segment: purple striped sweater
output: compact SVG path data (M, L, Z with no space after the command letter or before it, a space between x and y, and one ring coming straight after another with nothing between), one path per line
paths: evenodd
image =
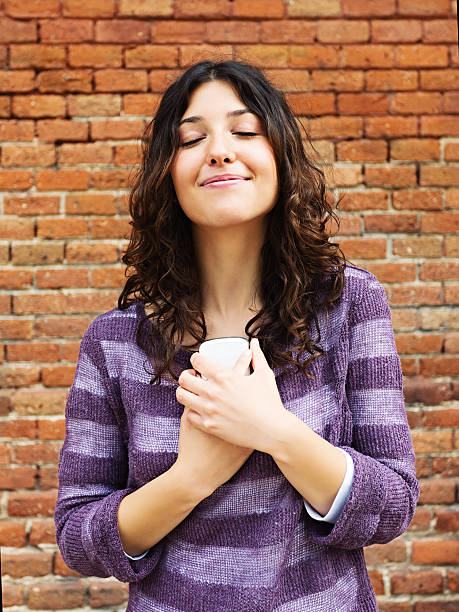
M347 451L354 461L354 477L349 497L335 524L316 521L306 512L301 495L289 484L270 455L255 450L240 470L200 504L142 559L133 561L124 554L117 525L117 509L122 498L168 469L176 459L182 406L175 399L176 382L166 376L159 385L149 385L151 367L146 370L147 356L135 343L136 329L145 312L140 300L125 310L114 309L95 318L82 338L76 372L66 405L66 435L59 462L59 493L55 513L57 542L67 565L87 576L114 577L130 584L128 612L376 612L377 606L364 561L363 546L391 541L407 529L415 510L420 488L415 475L413 446L404 406L400 361L395 346L389 306L382 285L372 273L347 264L345 292L327 314L319 313L322 353L308 368L314 378L275 367L276 382L284 405L329 442ZM191 367L188 352L182 348L175 357L180 370Z

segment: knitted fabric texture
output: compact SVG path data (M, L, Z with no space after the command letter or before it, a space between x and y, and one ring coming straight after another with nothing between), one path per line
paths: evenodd
M419 494L412 443L404 405L400 360L396 350L388 302L382 285L371 272L347 264L345 291L329 311L319 313L322 354L309 365L310 379L291 367L287 371L273 368L283 405L325 439L350 453L354 463L354 479L349 497L335 525L314 520L305 510L301 496L285 478L270 455L255 450L239 471L200 504L141 560L131 561L123 552L117 522L117 512L121 499L171 467L177 456L180 419L183 407L175 398L177 383L167 375L159 385L149 385L153 366L134 340L138 325L145 315L143 303L138 301L125 310L114 309L95 318L83 336L75 376L66 405L66 435L59 462L59 493L55 513L57 541L66 565L86 576L114 577L130 584L128 612L377 612L377 604L364 561L363 546L388 542L405 532L413 516ZM190 368L190 353L181 348L175 359L180 370Z

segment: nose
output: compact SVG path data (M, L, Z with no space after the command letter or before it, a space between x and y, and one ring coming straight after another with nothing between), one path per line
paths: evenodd
M235 161L236 156L233 150L228 144L225 139L221 138L213 138L210 142L209 147L209 151L207 157L207 163L210 165L220 165L223 163L231 163Z

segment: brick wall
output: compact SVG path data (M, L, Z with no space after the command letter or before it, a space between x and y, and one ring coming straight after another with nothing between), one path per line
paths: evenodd
M54 0L3 0L0 4L0 129L1 149L0 200L0 335L4 342L0 352L0 542L3 554L4 607L14 610L82 609L123 610L127 588L113 580L81 579L65 567L55 545L52 515L56 494L56 463L64 432L64 401L73 377L79 341L92 318L115 306L124 274L119 260L128 230L126 196L129 173L138 158L138 136L164 88L191 62L218 55L248 60L266 68L267 75L286 92L292 106L308 128L324 163L334 195L343 194L339 240L348 258L376 274L386 288L393 313L393 323L404 372L406 398L422 489L419 506L409 531L392 543L366 548L367 562L382 612L451 612L459 607L459 544L453 533L458 526L457 486L459 437L453 433L458 424L459 281L459 119L459 77L455 4L447 0Z

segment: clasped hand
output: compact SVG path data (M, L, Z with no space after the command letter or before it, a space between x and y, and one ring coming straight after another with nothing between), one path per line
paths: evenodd
M183 370L178 380L179 386L176 392L177 401L187 408L187 419L192 426L238 446L268 452L271 444L275 438L286 412L279 395L274 375L256 339L252 339L249 349L241 355L232 370L215 364L210 360L199 353L194 353L190 359L194 369ZM253 373L248 376L244 374L249 365L252 361ZM207 380L200 378L195 371L205 376Z

